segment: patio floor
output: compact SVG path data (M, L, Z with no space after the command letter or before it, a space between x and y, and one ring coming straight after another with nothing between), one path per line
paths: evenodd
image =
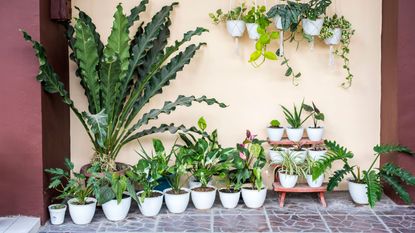
M264 207L257 209L247 209L241 201L237 209L226 209L222 208L218 199L216 203L212 209L203 211L195 209L191 203L184 214L170 214L164 205L158 217L145 217L140 214L137 205L133 204L127 219L119 222L111 222L107 220L99 208L91 224L84 226L74 225L71 221L67 211L65 223L59 226L47 224L41 228L39 232L415 232L415 206L397 206L388 198L384 196L373 210L366 206L360 206L353 204L347 192L335 192L326 194L327 208L321 207L316 195L302 194L287 195L285 208L279 208L276 192L269 192Z

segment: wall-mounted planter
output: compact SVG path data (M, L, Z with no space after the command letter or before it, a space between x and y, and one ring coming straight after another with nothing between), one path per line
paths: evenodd
M308 20L310 19L302 19L302 23L303 29L305 34L312 36L317 36L319 35L323 25L324 21L324 19Z
M226 23L228 33L233 37L239 37L243 36L245 29L245 22L242 20L228 20Z
M339 28L335 28L337 29L330 29L330 33L331 31L333 34L332 36L324 40L324 42L328 45L336 45L340 43L341 38L342 34L342 30Z
M259 26L258 24L254 23L247 23L246 25L249 37L252 40L258 40L260 36L259 35L258 31L257 30Z

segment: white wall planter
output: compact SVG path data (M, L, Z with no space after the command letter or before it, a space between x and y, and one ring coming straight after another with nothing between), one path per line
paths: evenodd
M290 141L297 142L301 140L303 136L304 130L304 128L288 128L286 129L288 138Z
M196 178L192 176L190 178L189 177L188 186L190 190L194 188L202 186L200 185L202 184L198 181L196 181ZM208 186L212 186L212 181L209 181L208 184Z
M348 184L349 192L351 196L353 201L358 204L368 204L367 189L367 185L365 184L361 184L353 182L349 180Z
M323 25L324 21L324 19L308 20L310 19L302 19L302 24L304 32L305 33L308 35L313 36L317 36L319 35Z
M275 151L272 147L269 151L269 154L271 162L275 164L281 164L283 161L283 157L282 153L283 153L288 149L284 148L279 148L276 150Z
M165 202L168 209L171 213L183 213L186 209L188 205L190 197L190 190L188 189L182 188L181 190L185 191L187 193L179 194L173 194L168 192L172 190L172 188L169 188L164 190Z
M125 219L128 214L131 204L131 197L129 196L124 198L123 198L120 203L117 203L117 200L112 200L102 204L102 208L105 216L108 220L113 221L119 221Z
M340 28L336 28L334 29L330 29L330 30L333 34L332 36L324 40L324 42L328 45L336 45L340 43L341 38L342 34L342 30Z
M312 179L312 175L306 175L306 180L309 186L309 187L318 188L316 187L321 187L324 181L324 174L321 175L315 180Z
M299 150L299 151L293 149L295 148L291 148L289 149L291 153L290 154L291 158L293 158L294 162L297 164L305 163L304 162L307 156L307 151L304 149Z
M327 150L316 151L314 150L309 149L308 152L308 154L313 161L317 161L323 158L324 155L326 154Z
M96 204L97 202L95 198L88 197L86 200L89 204L83 205L79 205L73 204L78 200L75 198L73 198L68 201L69 211L71 218L74 223L79 225L88 224L91 222L94 216L96 208Z
M315 128L311 127L310 127L307 128L307 132L308 138L312 141L321 141L323 137L324 132L324 128L322 127Z
M226 208L231 209L236 207L239 201L241 193L240 191L238 192L225 192L224 189L220 189L219 192L220 201L221 201L223 207Z
M247 23L246 25L249 37L252 40L258 40L260 36L259 35L258 31L257 30L259 26L258 24L254 23Z
M274 23L276 27L278 30L282 30L283 29L282 20L280 16L278 15L277 14L274 18Z
M154 197L146 197L142 203L139 196L143 191L138 192L137 194L140 203L139 208L142 214L149 217L158 215L159 212L162 206L163 200L163 193L154 189L152 192L156 192L161 194L160 196Z
M51 224L55 225L59 225L63 223L65 218L65 215L67 207L66 205L62 205L65 207L57 209L53 207L60 206L63 204L53 204L54 205L49 205L48 208L50 214L50 218Z
M249 189L245 187L243 187L242 190L242 197L246 206L249 208L259 208L263 205L266 198L267 190L265 187L260 190L253 189Z
M291 188L295 187L296 184L298 179L298 175L288 175L284 173L278 172L279 176L279 180L282 187L287 188Z
M210 209L213 205L215 200L216 194L216 188L215 188L211 186L208 186L214 190L208 191L198 191L197 188L192 189L191 192L191 198L195 208L203 210L206 209Z
M243 36L243 34L245 30L245 22L242 20L228 20L226 23L228 33L233 37L239 37Z
M283 127L277 128L268 127L267 129L268 135L268 139L271 141L281 141L282 137L284 133L284 129Z

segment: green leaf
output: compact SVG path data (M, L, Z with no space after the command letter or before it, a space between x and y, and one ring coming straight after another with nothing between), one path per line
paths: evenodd
M415 176L414 176L408 171L396 166L396 165L389 163L385 163L381 168L381 172L389 176L393 176L398 178L404 182L408 185L415 185Z
M198 126L200 130L204 131L206 129L207 125L206 120L202 117L200 117L198 121Z
M263 48L263 44L258 41L257 41L255 45L256 50L261 52Z
M256 51L254 52L250 55L250 57L249 62L253 62L257 60L258 60L259 57L261 57L262 53L261 51Z
M363 171L364 176L365 178L365 182L367 185L367 193L369 204L372 208L375 206L376 202L380 200L382 193L382 189L379 176L377 172L373 170L369 172Z
M264 53L264 57L270 60L277 60L277 58L276 54L272 52L267 51Z
M164 153L165 151L165 149L163 144L161 140L157 139L153 139L153 146L155 150L156 153Z
M386 154L394 152L404 153L406 154L413 155L413 152L408 148L404 146L396 145L377 145L372 149L378 154Z
M131 13L130 14L128 17L128 27L131 27L134 23L135 21L139 20L139 15L140 13L145 11L146 9L146 3L147 5L149 1L147 0L141 0L140 4L137 6L131 9Z
M102 111L96 114L92 114L85 112L81 113L87 120L87 122L91 128L91 130L94 134L98 143L101 147L105 148L105 147L104 143L106 138L107 132L107 121L108 115L106 114L104 108Z
M329 191L333 191L335 187L337 187L339 184L344 178L344 176L352 171L352 168L351 168L346 165L341 169L340 170L336 170L330 178L327 186L327 190ZM318 177L314 178L316 173L315 174L313 169L313 179L315 179Z
M145 136L157 133L169 132L174 135L177 131L188 132L192 132L200 134L204 134L196 128L194 127L187 128L183 125L177 126L177 127L173 124L163 124L157 127L155 126L150 128L136 133L124 140L124 144L131 141L142 137Z
M289 67L286 72L285 75L285 76L289 77L292 73L292 71L293 71L291 67Z
M279 38L279 32L272 32L270 36L270 38L274 40Z
M381 177L386 183L390 185L398 196L407 204L411 204L412 202L411 198L409 194L399 182L396 178L387 174L388 173L381 172Z

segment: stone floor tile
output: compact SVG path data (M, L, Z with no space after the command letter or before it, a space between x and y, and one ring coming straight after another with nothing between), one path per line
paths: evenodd
M329 231L325 225L323 220L321 219L320 215L279 215L272 214L268 216L273 233L274 232L327 232Z
M270 232L271 230L268 225L265 215L214 215L213 230L215 232Z
M319 213L317 209L315 204L304 202L298 202L296 203L289 203L285 204L282 208L278 206L265 206L265 209L268 214L275 214L279 215L286 214L290 215L293 214L302 215L300 214L309 215L319 215Z
M160 215L158 223L156 230L156 232L211 232L211 216L209 215L204 216L200 215Z
M374 233L389 232L378 219L375 215L371 216L363 215L359 216L345 215L323 215L323 221L324 219L332 232L362 232L367 233L372 232Z
M374 210L377 215L402 215L415 216L415 206L407 206L389 205L391 206L380 208L375 208Z
M381 219L387 226L392 232L407 233L411 232L415 232L415 216L379 216Z
M101 226L98 228L97 232L154 232L157 220L157 217L145 217L141 215L130 215L124 220L116 222L106 221L102 222Z

